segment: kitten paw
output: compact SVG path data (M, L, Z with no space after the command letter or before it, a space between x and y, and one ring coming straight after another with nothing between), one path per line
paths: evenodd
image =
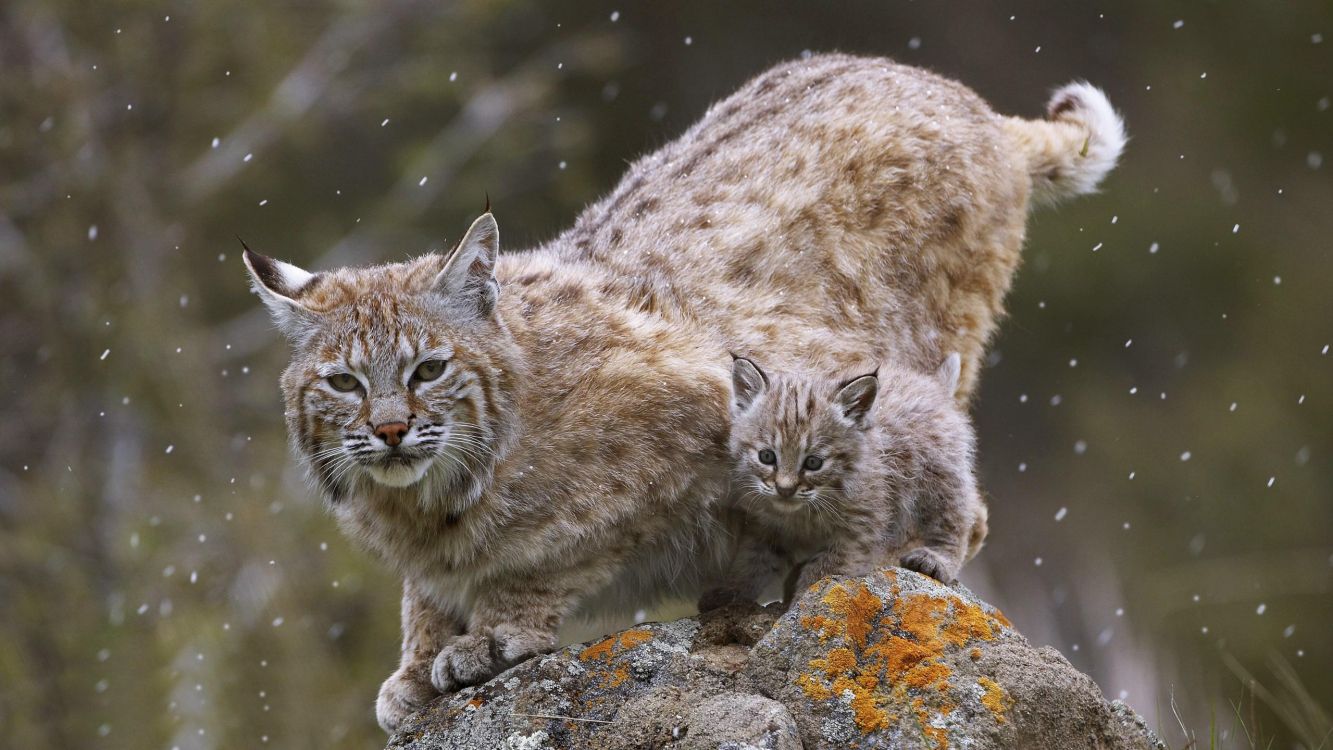
M956 582L956 574L944 558L938 552L925 548L918 548L904 555L900 561L901 567L929 576L943 583L950 585Z
M498 673L497 665L492 653L492 638L487 634L468 634L454 637L440 652L434 662L431 672L431 681L435 688L443 693L454 692L462 687L481 683Z
M425 705L438 694L435 688L424 678L423 670L410 670L400 669L394 673L381 685L376 702L376 717L379 724L386 733L393 734L409 715Z

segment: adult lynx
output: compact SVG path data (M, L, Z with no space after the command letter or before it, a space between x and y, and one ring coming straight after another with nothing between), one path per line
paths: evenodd
M487 679L512 663L553 647L559 622L580 607L630 606L673 587L686 594L715 555L713 508L726 489L730 352L755 350L835 371L851 370L851 361L902 361L923 369L953 350L963 353L962 401L974 387L977 365L1018 259L1030 194L1051 198L1087 191L1113 166L1123 140L1119 122L1100 91L1081 85L1056 92L1047 122L998 117L968 88L886 60L829 55L778 66L719 104L682 138L638 162L614 193L587 211L570 231L535 251L498 256L498 227L489 213L479 218L453 252L390 265L313 273L246 251L254 286L293 345L293 359L282 377L289 432L344 530L404 575L401 666L382 686L376 715L388 731L434 694Z

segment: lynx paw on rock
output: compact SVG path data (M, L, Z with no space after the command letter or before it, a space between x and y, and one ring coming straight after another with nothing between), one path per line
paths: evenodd
M455 691L462 687L484 682L500 671L492 653L492 638L487 634L468 634L455 637L440 652L436 658L431 673L431 681L438 691L446 693Z
M386 732L393 733L409 715L425 705L439 693L423 675L414 670L398 669L381 686L376 703L376 717L379 724Z

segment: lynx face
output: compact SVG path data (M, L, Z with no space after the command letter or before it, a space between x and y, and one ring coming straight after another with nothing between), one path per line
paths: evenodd
M488 214L479 219L449 260L430 255L407 263L315 274L247 251L246 256L257 290L294 346L293 358L282 379L291 438L329 498L336 502L366 482L399 489L428 479L470 502L479 490L478 477L487 475L505 419L509 340L494 311L498 289L491 274L499 241L494 221Z
M869 416L878 387L875 375L862 376L843 384L780 376L771 379L748 359L736 358L733 369L731 449L735 475L741 486L742 503L747 506L762 505L771 511L787 514L804 508L817 511L834 511L844 500L846 487L867 467Z

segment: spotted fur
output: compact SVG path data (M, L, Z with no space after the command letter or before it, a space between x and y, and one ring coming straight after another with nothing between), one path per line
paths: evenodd
M998 116L967 88L929 73L880 59L825 54L775 67L718 104L679 139L635 163L619 186L545 247L498 257L498 228L488 212L449 257L431 254L398 264L312 273L254 253L245 254L255 287L294 349L282 379L289 433L344 530L404 576L402 664L382 689L376 714L388 730L432 693L479 680L554 644L556 627L571 611L631 607L666 591L693 592L720 550L716 506L728 482L728 352L757 352L819 372L865 372L881 361L925 371L950 350L963 353L957 399L965 404L1019 258L1036 157L1058 155L1083 121L1062 111L1059 143L1038 125ZM412 379L416 366L447 361L438 380ZM403 433L399 446L377 436L388 425Z

